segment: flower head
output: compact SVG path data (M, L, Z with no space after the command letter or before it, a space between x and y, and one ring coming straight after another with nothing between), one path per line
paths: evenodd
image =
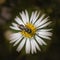
M18 14L20 14L20 17L16 16L15 21L18 23L12 23L12 26L9 27L14 30L15 30L19 31L18 32L10 34L10 38L8 39L10 39L10 43L14 43L13 46L14 46L18 45L17 50L18 52L21 51L25 44L25 49L26 53L29 53L27 54L31 53L32 53L32 54L37 52L37 50L41 51L40 47L39 46L39 45L43 46L41 45L47 45L45 41L43 39L44 37L47 41L48 40L52 39L49 37L52 36L51 30L53 29L46 29L45 27L49 25L49 24L52 22L48 20L48 17L44 18L45 16L45 14L41 15L41 18L40 16L40 12L37 11L33 12L32 13L30 17L27 10L24 11L26 12L22 11L23 12Z

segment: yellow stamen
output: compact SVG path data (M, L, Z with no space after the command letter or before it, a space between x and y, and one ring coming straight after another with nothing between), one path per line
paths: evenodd
M34 36L36 31L36 27L32 24L31 23L28 23L24 26L32 31L30 32L32 33L29 33L24 30L21 31L21 34L25 37L26 37L30 38Z

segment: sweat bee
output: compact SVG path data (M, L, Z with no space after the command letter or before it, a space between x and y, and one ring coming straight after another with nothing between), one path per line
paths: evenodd
M21 24L17 26L22 30L20 31L24 30L28 33L31 33L32 32L31 29L28 28Z

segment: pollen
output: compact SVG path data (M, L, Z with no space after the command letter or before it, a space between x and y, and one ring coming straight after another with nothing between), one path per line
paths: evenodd
M25 26L26 28L31 30L31 32L29 34L28 31L22 30L21 33L24 37L30 38L34 36L36 32L36 28L33 24L29 23L26 23Z

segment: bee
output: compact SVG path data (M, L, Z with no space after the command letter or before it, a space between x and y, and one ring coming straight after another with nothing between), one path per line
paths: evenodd
M23 30L27 32L27 33L31 33L32 32L31 29L30 29L25 26L21 24L17 26L21 29L21 32Z

